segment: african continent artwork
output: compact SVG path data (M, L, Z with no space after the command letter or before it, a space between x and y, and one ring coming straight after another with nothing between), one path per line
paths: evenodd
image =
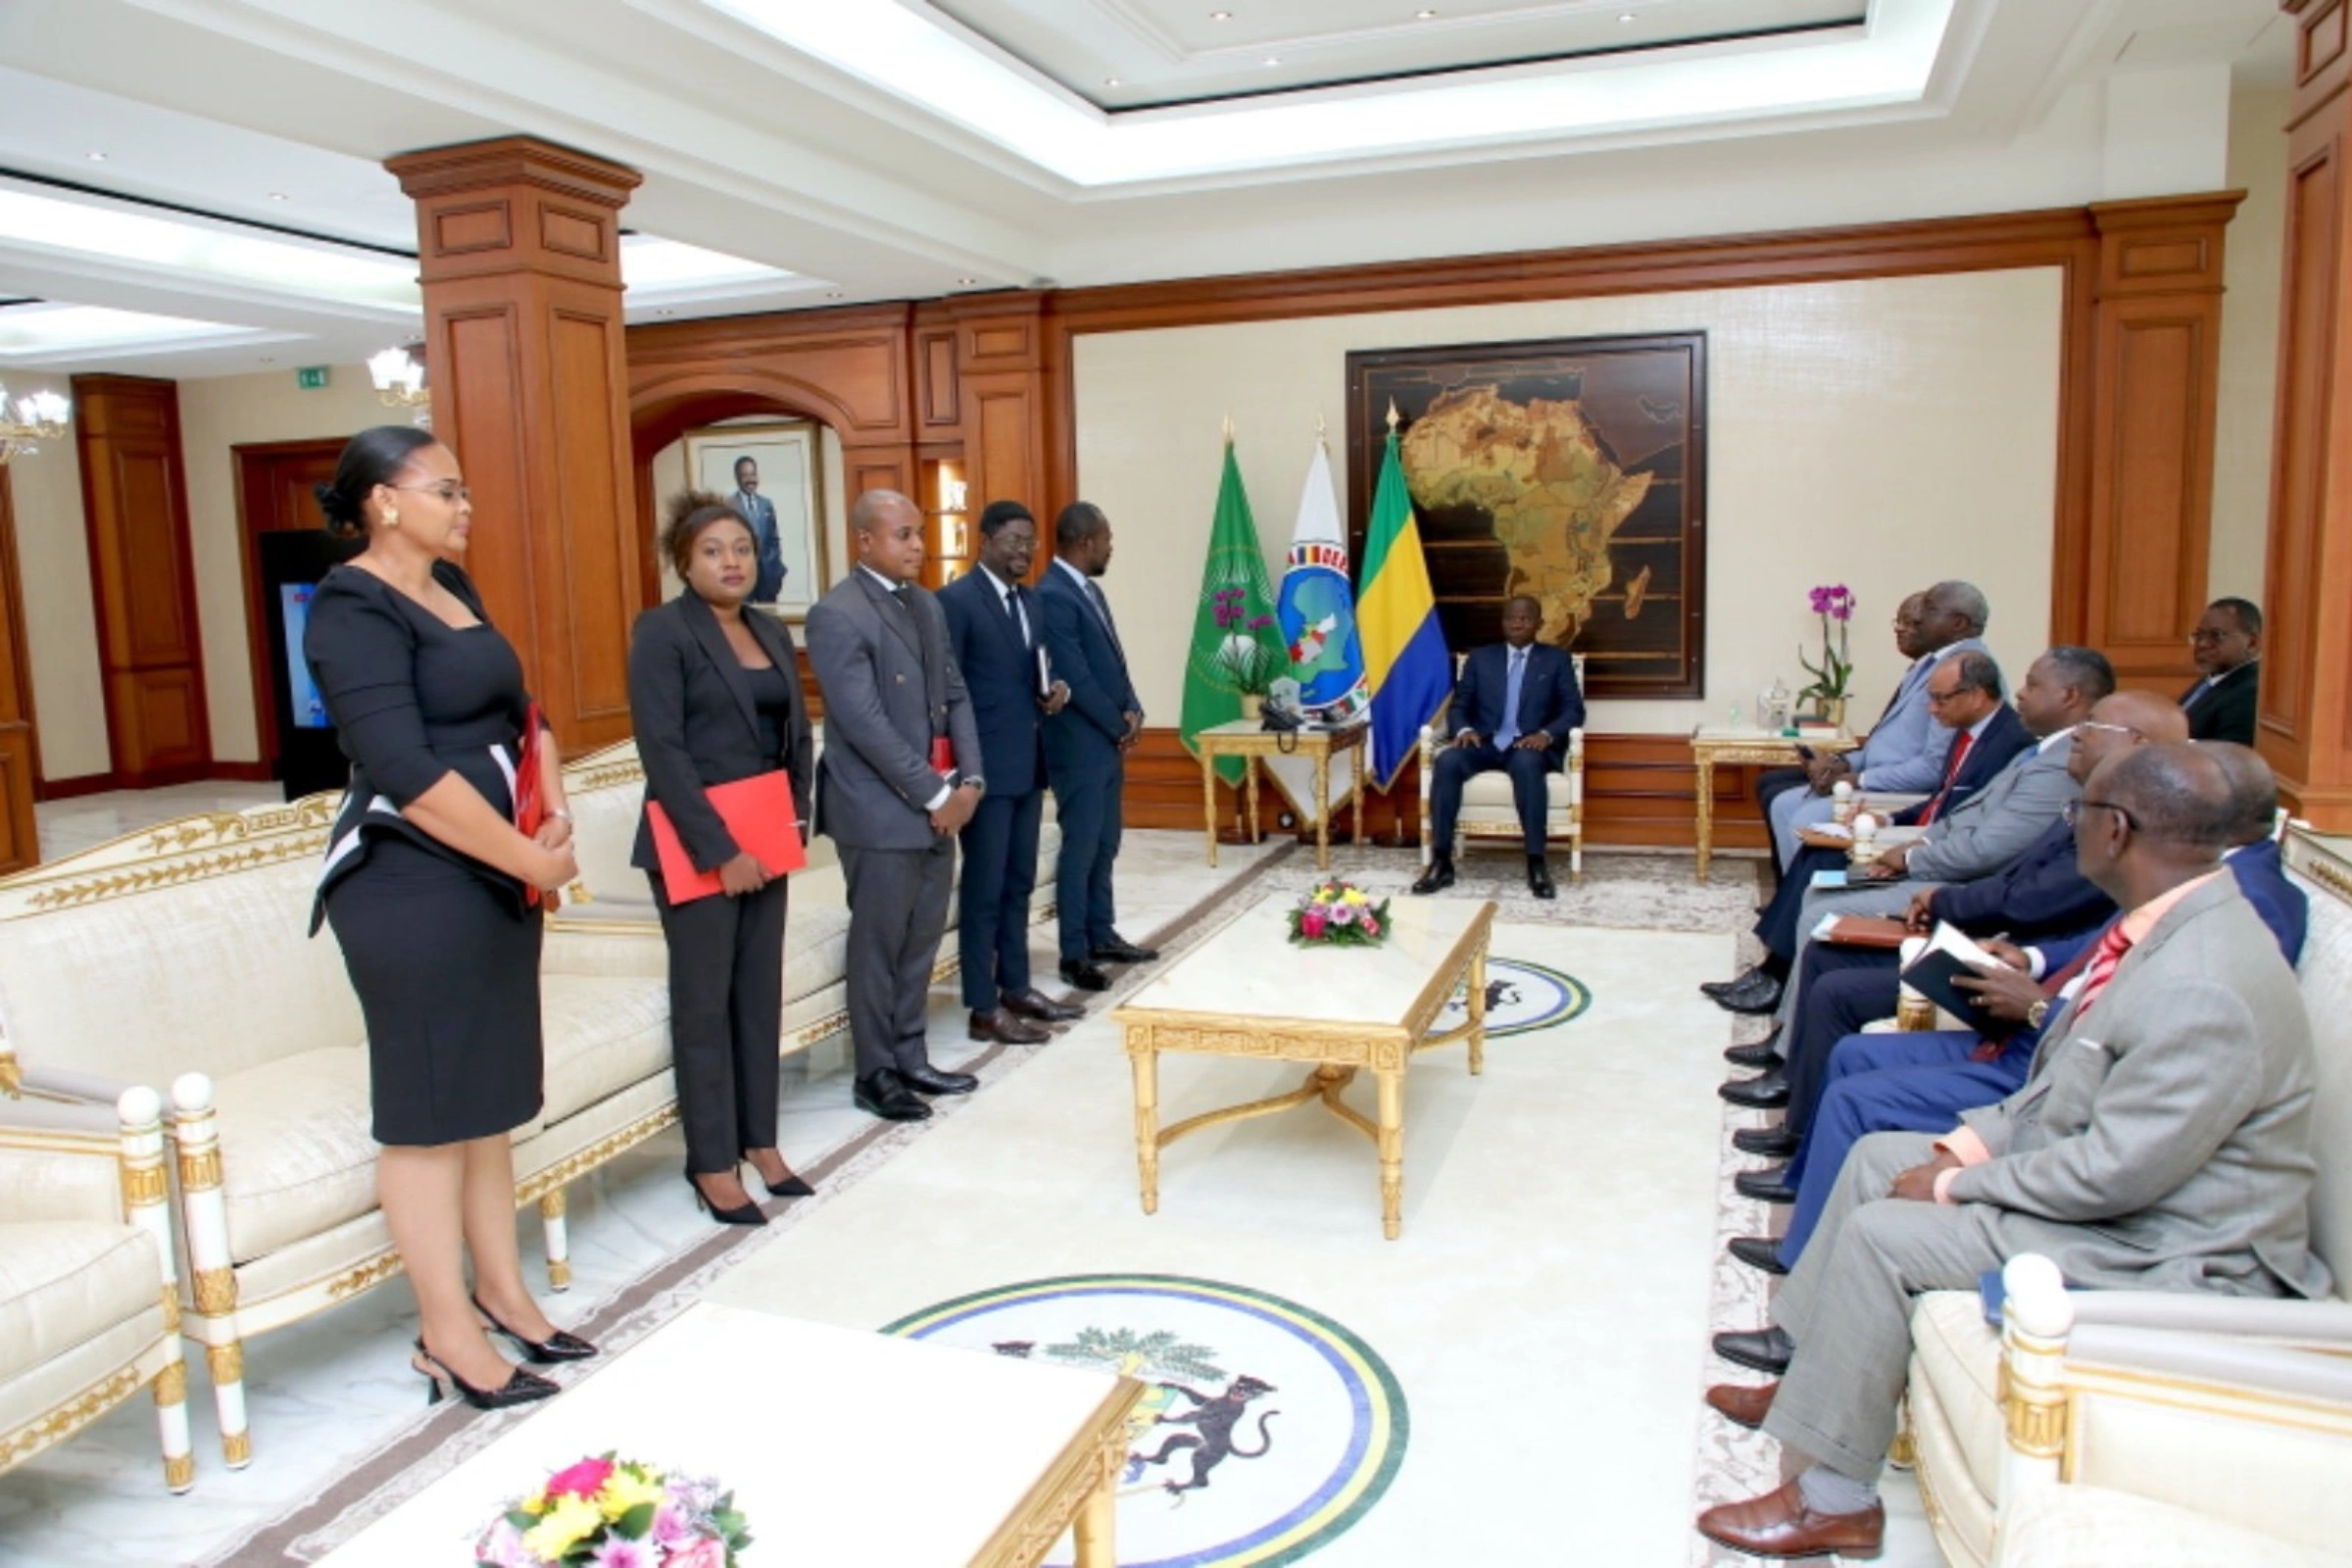
M1614 584L1610 542L1651 490L1652 473L1623 471L1603 449L1578 401L1538 398L1512 402L1491 384L1459 387L1440 394L1403 435L1401 457L1410 494L1421 509L1470 506L1486 514L1509 561L1504 593L1533 595L1543 609L1542 640L1564 646L1592 614L1595 601ZM1626 586L1624 610L1629 618L1639 613L1646 569Z

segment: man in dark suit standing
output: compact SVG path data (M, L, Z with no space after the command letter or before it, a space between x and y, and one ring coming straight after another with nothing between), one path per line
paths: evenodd
M978 521L981 543L977 566L939 591L955 660L969 691L990 786L960 835L964 866L958 884L958 933L963 1000L971 1010L970 1039L1021 1045L1041 1044L1052 1036L1041 1024L1075 1019L1084 1009L1045 998L1032 987L1028 947L1029 905L1034 888L1046 779L1041 735L1043 717L1059 711L1070 697L1067 684L1048 679L1043 660L1043 617L1034 592L1025 585L1038 538L1035 520L1022 503L1003 499L989 504Z
M1473 650L1466 658L1449 710L1454 742L1437 759L1433 787L1432 820L1434 843L1430 867L1410 890L1424 896L1452 885L1454 834L1464 784L1474 774L1501 768L1509 773L1523 833L1529 884L1537 899L1552 899L1556 893L1545 862L1546 776L1561 769L1572 730L1584 723L1584 706L1570 656L1557 647L1535 642L1543 609L1533 597L1515 596L1504 605L1501 619L1504 643Z
M915 584L924 559L922 514L897 491L870 491L859 497L850 515L858 565L810 609L806 625L807 651L825 700L825 744L817 765L816 826L839 845L851 906L846 984L856 1060L856 1103L886 1120L917 1120L931 1113L918 1095L968 1094L977 1084L969 1074L938 1071L929 1062L925 1037L928 991L953 881L956 838L985 794L981 752L968 696L952 655L946 619L935 597Z
M759 473L756 459L746 456L738 459L733 468L737 487L728 504L751 524L756 545L757 572L750 602L758 604L775 604L788 571L781 555L779 530L773 501L759 493Z
M2222 598L2208 606L2189 638L2201 678L2180 696L2180 707L2189 714L2191 739L2227 741L2251 747L2255 741L2259 671L2259 644L2263 621L2259 608L2243 598Z
M1069 686L1069 704L1042 726L1045 751L1061 835L1056 890L1061 976L1081 990L1107 990L1109 981L1101 964L1148 962L1159 955L1121 939L1114 927L1112 869L1120 842L1124 757L1139 741L1144 715L1106 600L1098 582L1112 556L1112 534L1106 516L1092 503L1077 501L1064 508L1055 520L1055 558L1038 586L1051 667Z

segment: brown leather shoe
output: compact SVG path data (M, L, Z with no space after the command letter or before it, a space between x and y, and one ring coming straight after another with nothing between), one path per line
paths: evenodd
M1770 1408L1779 1387L1777 1382L1758 1386L1721 1385L1711 1387L1704 1396L1705 1403L1736 1424L1748 1429L1758 1429Z
M1047 1023L1068 1022L1084 1016L1084 1007L1075 1004L1054 1001L1033 988L1019 993L1005 992L1001 995L1001 1004L1004 1008L1023 1017Z
M1882 1553L1885 1523L1884 1506L1877 1502L1859 1512L1836 1515L1815 1513L1804 1504L1798 1481L1792 1478L1772 1494L1711 1508L1699 1514L1695 1528L1713 1542L1755 1555L1776 1558L1812 1556L1834 1552L1849 1557L1876 1558Z
M973 1041L993 1042L1010 1045L1038 1045L1053 1039L1051 1031L1018 1017L1004 1007L986 1012L974 1011L970 1017L968 1035Z

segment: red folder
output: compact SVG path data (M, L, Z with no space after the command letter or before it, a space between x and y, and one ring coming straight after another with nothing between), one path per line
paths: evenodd
M802 868L807 861L788 772L776 769L707 789L706 795L740 849L755 856L771 879ZM703 871L695 866L666 812L658 802L649 801L647 807L667 900L674 906L722 892L718 870Z
M519 740L514 795L515 826L523 836L535 838L545 819L542 768L542 749L546 740L542 710L535 701L527 704L523 732ZM556 899L536 887L524 887L526 906L554 906Z

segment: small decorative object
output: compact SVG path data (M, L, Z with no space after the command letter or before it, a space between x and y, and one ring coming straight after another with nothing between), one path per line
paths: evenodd
M1898 982L1898 996L1895 1019L1898 1032L1925 1032L1934 1029L1936 1007L1930 999L1910 986ZM1912 937L1901 943L1899 951L1899 967L1906 968L1918 959L1928 946L1926 938Z
M583 1459L551 1477L537 1493L517 1500L485 1528L474 1544L476 1568L733 1568L751 1540L744 1516L734 1509L732 1493L713 1480L673 1474L611 1452Z
M1342 879L1332 878L1314 888L1290 911L1291 938L1295 943L1342 946L1372 946L1384 941L1389 929L1390 904L1386 899L1376 904L1359 889Z
M1818 665L1799 649L1800 662L1814 680L1796 695L1799 700L1811 699L1816 716L1841 725L1853 667L1848 653L1848 629L1857 600L1844 584L1818 585L1810 590L1810 609L1820 618L1823 642L1821 659Z
M1878 827L1877 819L1866 811L1856 813L1852 821L1852 843L1848 853L1850 863L1857 865L1865 864L1877 858L1875 837Z
M1792 697L1786 685L1776 674L1770 685L1759 694L1756 715L1759 727L1773 732L1794 734L1791 725Z
M1848 824L1852 822L1857 807L1854 789L1850 780L1839 779L1832 787L1832 818L1835 822Z

